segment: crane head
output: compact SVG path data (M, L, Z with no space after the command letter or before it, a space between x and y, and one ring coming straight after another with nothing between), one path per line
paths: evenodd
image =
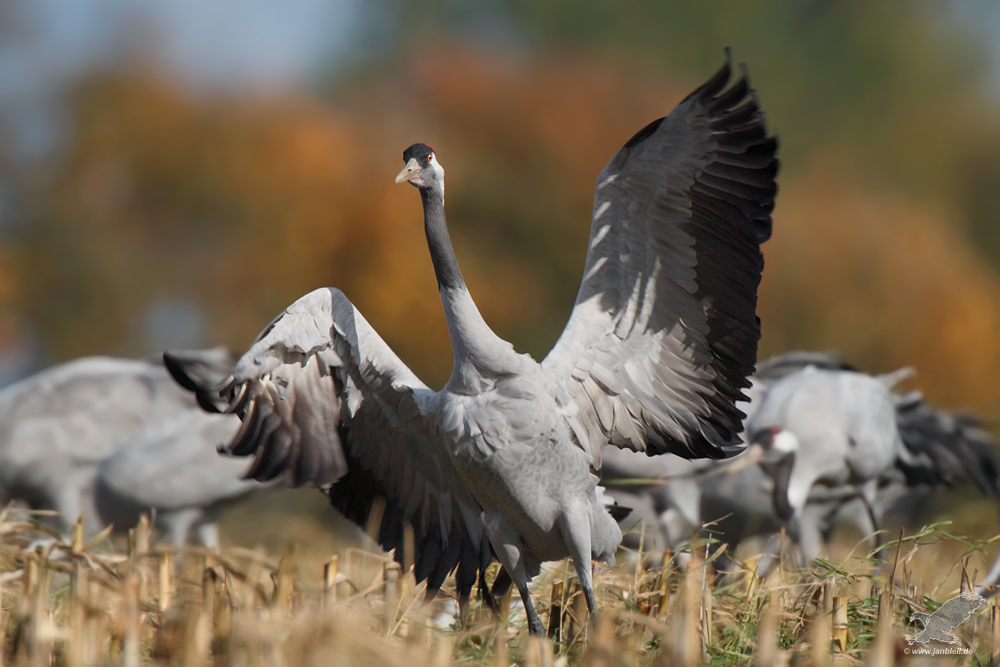
M764 451L760 461L761 468L774 482L774 486L772 500L776 515L783 521L790 521L795 514L795 506L790 495L790 490L795 463L795 455L799 448L798 438L791 432L776 426L769 426L756 431L751 439L751 448L760 448Z
M797 437L791 432L776 426L769 426L756 431L752 436L750 441L752 445L759 445L764 451L765 457L772 452L771 457L780 456L796 452L799 448L799 442Z
M425 144L418 143L410 146L403 153L404 167L395 178L395 184L408 182L421 189L439 187L443 194L444 184L444 169L437 161L433 148Z

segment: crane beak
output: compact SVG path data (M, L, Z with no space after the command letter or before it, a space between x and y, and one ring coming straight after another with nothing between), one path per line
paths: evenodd
M788 453L771 466L771 475L774 481L773 495L772 500L775 512L782 521L789 521L795 516L795 508L792 503L789 493L790 484L795 462L795 453Z
M398 174L395 179L395 184L400 184L406 182L412 182L416 179L419 179L419 175L422 169L418 162L415 158L411 158L404 167Z
M753 465L761 463L763 461L765 454L763 447L758 443L752 443L743 453L730 460L731 462L725 467L725 474L734 474Z

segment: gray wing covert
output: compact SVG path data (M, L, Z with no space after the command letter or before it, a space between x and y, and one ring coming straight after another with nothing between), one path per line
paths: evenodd
M383 506L378 541L402 563L413 561L418 582L427 578L429 591L434 592L456 566L459 589L468 591L491 556L477 505L443 450L435 418L424 410L432 392L404 365L340 291L323 287L299 299L271 324L241 358L228 379L213 387L195 386L168 353L164 361L181 383L199 392L201 405L239 414L244 425L225 450L235 455L255 457L247 476L261 481L283 478L291 485L319 487L327 492L334 506L356 524L365 526L375 505ZM406 527L412 527L414 554L404 554Z
M777 175L776 139L768 134L756 99L743 77L726 89L730 76L729 62L709 81L686 98L670 114L641 130L615 155L597 179L590 242L581 287L567 327L543 364L578 442L598 459L600 447L607 443L652 453L672 452L684 456L721 458L736 451L743 415L735 405L754 368L760 329L755 307L763 260L759 245L770 236Z

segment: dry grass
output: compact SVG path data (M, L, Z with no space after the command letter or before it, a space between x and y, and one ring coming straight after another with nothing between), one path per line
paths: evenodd
M636 564L598 570L599 618L588 623L580 591L564 563L548 569L537 579L534 600L548 626L551 640L537 641L527 635L523 615L516 606L504 623L496 621L474 601L465 626L440 630L431 622L448 590L429 606L423 603L423 589L385 557L346 548L318 572L298 573L294 549L276 560L258 551L233 548L220 553L194 548L180 550L151 546L148 524L137 525L126 547L100 537L85 545L79 532L70 544L51 541L31 549L46 533L30 522L15 521L0 512L0 629L4 638L0 664L9 666L62 665L80 667L95 665L404 665L411 667L463 664L547 666L560 664L617 665L925 664L906 652L902 636L911 610L925 610L950 597L984 568L981 542L959 539L932 527L890 546L890 559L877 574L873 561L844 552L837 563L817 560L807 571L782 567L762 581L747 569L722 583L712 569L720 544L697 543L680 559L667 553L668 568L646 570ZM973 653L956 658L963 664L990 664L991 652L1000 652L1000 617L992 600L956 631Z

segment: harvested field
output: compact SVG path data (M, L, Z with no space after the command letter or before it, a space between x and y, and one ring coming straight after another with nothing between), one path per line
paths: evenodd
M510 605L507 621L498 622L473 598L465 625L448 624L449 590L425 605L423 586L414 586L410 575L385 556L347 547L331 557L320 572L300 572L294 547L277 559L258 551L233 548L218 553L193 547L180 550L151 545L148 524L139 523L126 544L101 535L85 544L79 530L73 543L60 543L33 522L16 520L6 510L0 517L0 629L4 635L3 666L63 665L70 667L117 665L404 665L411 667L447 665L719 665L940 664L990 664L1000 650L1000 615L992 599L955 631L963 646L930 642L909 647L902 637L921 628L907 624L912 611L930 611L972 583L987 568L985 542L956 537L939 525L888 543L889 560L878 569L860 546L843 554L841 563L817 560L807 571L783 566L761 582L748 568L728 581L718 579L712 565L721 545L697 542L682 559L666 553L670 567L647 570L632 563L596 572L600 618L588 624L581 594L566 563L547 569L535 582L535 600L550 633L548 642L529 638L519 604ZM961 650L961 655L929 658L913 654L916 649Z

